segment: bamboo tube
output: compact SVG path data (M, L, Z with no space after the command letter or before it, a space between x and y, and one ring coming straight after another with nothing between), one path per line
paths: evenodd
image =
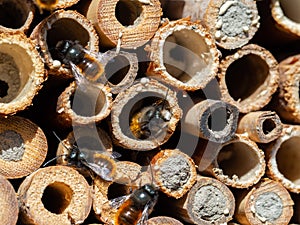
M146 224L149 225L158 225L156 224L163 225L184 225L181 222L171 217L163 216L156 216L158 217L153 217L148 220Z
M245 46L234 54L226 57L221 63L219 76L220 90L222 94L222 100L223 100L237 106L241 113L246 113L260 109L269 103L278 86L279 76L277 62L270 52L257 45L251 44Z
M223 101L207 99L200 102L194 105L187 113L184 119L184 130L189 133L214 142L223 143L229 141L234 135L237 128L237 125L239 113L237 107Z
M279 93L276 100L276 110L280 117L285 120L289 122L300 123L300 110L298 106L300 104L299 99L299 88L300 70L298 69L300 57L300 55L294 55L280 62L279 67L279 74L280 78L279 85Z
M178 105L176 94L173 90L153 79L143 78L142 79L116 97L111 112L111 126L113 137L113 142L117 145L121 146L127 149L145 151L153 149L166 142L174 132L177 124L182 114L182 112ZM159 103L164 105L164 112L162 109L161 113L166 113L165 118L152 118L146 125L149 130L149 137L142 137L143 132L141 127L145 117L149 119L144 111L150 109L148 108L159 110L152 106ZM159 127L159 131L155 130Z
M279 182L286 188L291 192L300 193L299 176L299 165L300 155L298 149L298 145L300 142L300 126L292 125L284 125L283 131L281 135L273 144L268 147L266 151L267 161L267 173L270 178Z
M5 115L14 114L26 108L32 104L32 100L41 88L46 76L45 74L44 65L37 51L36 51L34 43L21 32L14 33L16 34L4 33L0 33L0 64L1 62L0 71L0 114Z
M156 78L181 89L192 91L204 88L208 82L212 80L216 75L219 64L218 53L214 40L203 26L201 26L199 22L192 22L187 18L175 21L166 21L158 30L152 40L151 45L145 49L149 52L150 60L147 75Z
M150 181L142 181L144 180L141 175L141 171L142 167L134 162L126 161L118 161L117 164L117 173L114 182L108 182L101 179L96 178L94 181L94 196L93 207L96 217L106 224L112 224L116 213L117 209L113 207L110 203L111 198L120 197L118 196L126 195L130 194L130 189L138 184L142 185ZM112 193L111 189L117 191L117 193ZM132 181L136 181L133 184Z
M207 177L198 176L197 181L190 191L188 192L186 196L177 200L169 199L165 200L168 212L181 219L189 223L196 224L207 225L214 224L218 225L225 224L231 220L234 213L235 206L235 202L234 197L229 188L221 182L213 178Z
M34 8L32 2L28 0L1 0L0 15L0 32L18 32L20 31L26 33L29 28L31 23L32 23L34 16Z
M212 151L207 154L213 154L214 150L217 153L215 158L212 158L211 165L202 172L204 172L213 176L227 185L236 188L247 188L257 183L264 174L266 165L263 151L259 149L255 142L251 141L248 137L244 135L236 134L234 138L226 143L220 144L213 149L204 149L204 151ZM199 163L198 171L201 168Z
M55 224L65 225L76 224L81 224L87 217L90 211L92 203L92 196L91 189L86 180L74 169L64 166L53 166L40 169L33 173L25 179L19 187L18 192L21 215L24 224L34 224L38 225Z
M1 208L0 220L2 224L9 225L15 225L17 222L18 214L19 210L17 197L14 189L10 182L0 175L0 195L1 203L0 210Z
M22 117L15 116L5 117L0 117L0 148L1 152L0 157L0 174L5 177L9 179L21 178L29 174L38 169L46 158L47 150L47 140L42 130L35 124L29 120Z
M106 51L101 57L101 61L105 66L105 70L104 75L108 81L107 83L111 89L112 94L117 94L121 92L130 87L133 83L137 75L138 67L138 59L136 54L122 51L118 53L115 51Z
M49 1L41 0L33 0L33 1L40 10L41 14L43 11L44 10L53 11L57 9L60 9L70 7L80 1L78 0L47 0Z
M53 75L57 75L61 76L70 77L70 72L66 65L61 65L62 62L59 62L55 53L55 48L57 43L62 40L68 40L79 41L80 44L93 54L97 54L95 53L98 52L98 37L96 31L91 23L82 15L75 11L71 10L58 10L53 13L48 17L41 21L34 29L30 36L30 37L36 41L41 55L42 55L46 64L49 69L49 73Z
M109 115L112 105L112 95L110 92L110 88L99 83L95 86L93 85L84 87L84 90L78 88L75 82L71 83L59 97L57 101L57 105L56 110L58 114L59 121L63 127L67 127L73 125L84 125L98 123Z
M281 121L279 117L275 112L269 111L258 111L256 112L251 112L243 116L240 120L238 126L237 133L246 133L249 137L252 140L259 143L268 143L278 138L280 135L282 131L282 126Z
M160 19L162 12L159 0L134 0L130 1L122 0L92 0L87 13L87 18L92 22L99 34L101 43L103 47L116 47L120 40L120 47L125 48L135 48L143 45L151 39L160 24Z
M187 155L177 149L172 150L170 149L162 150L152 158L151 163L153 170L153 176L155 183L159 188L162 192L169 196L177 199L180 198L190 190L196 181L197 174L195 165L192 159Z
M279 183L268 179L264 179L259 183L249 190L245 191L237 197L237 210L235 216L239 223L245 225L251 224L255 225L272 224L285 225L289 224L289 222L293 214L293 204L294 204L288 191Z

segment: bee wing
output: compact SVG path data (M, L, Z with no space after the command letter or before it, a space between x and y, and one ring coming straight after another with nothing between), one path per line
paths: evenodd
M89 86L90 84L91 86L91 82L88 81L80 72L74 63L70 62L71 70L74 77L78 86L81 90L85 92Z
M142 215L140 219L137 224L138 225L144 225L148 224L146 222L148 219L148 217L157 201L157 197L151 201L148 202L144 208L143 213L142 211Z
M111 199L109 203L111 207L115 208L119 208L125 201L129 199L130 195L123 195L125 196L116 197L118 198Z
M93 163L89 163L85 162L84 164L90 169L104 180L107 181L113 181L113 177L110 169L105 167L102 167L97 164Z

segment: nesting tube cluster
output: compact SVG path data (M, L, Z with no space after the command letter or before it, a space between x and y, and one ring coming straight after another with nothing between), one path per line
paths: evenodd
M236 225L299 224L300 174L298 146L300 142L299 63L299 3L295 0L217 0L201 1L179 0L49 0L0 0L0 190L1 206L0 224L55 224L150 225L155 224L172 225L195 224Z

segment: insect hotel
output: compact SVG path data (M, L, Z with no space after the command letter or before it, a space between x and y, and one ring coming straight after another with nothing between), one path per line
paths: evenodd
M300 56L300 2L296 0L0 0L0 225L76 225L191 225L277 225L300 224L300 102L299 98Z

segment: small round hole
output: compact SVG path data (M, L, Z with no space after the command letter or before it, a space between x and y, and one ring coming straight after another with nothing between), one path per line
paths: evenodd
M224 108L218 108L211 112L211 113L208 119L208 128L212 131L221 131L225 129L228 124L228 120L230 116L230 113Z
M120 55L113 58L107 63L105 67L105 71L106 77L111 84L116 85L120 83L124 78L127 74L130 68L130 63L126 57Z
M269 67L265 61L259 56L254 54L248 54L237 60L232 63L227 69L225 78L228 91L232 98L236 101L242 101L252 95L265 81L268 76L269 72Z
M115 16L120 23L124 26L127 26L134 25L135 21L138 19L142 12L142 7L140 2L136 0L130 0L132 1L124 0L119 0L116 5L115 12Z
M267 135L268 134L273 131L276 127L276 125L272 119L267 119L265 120L264 120L262 125L263 131L263 133Z
M0 80L0 98L2 98L6 96L7 96L9 87L7 82Z
M48 185L44 191L42 198L42 204L43 202L45 208L49 211L56 214L60 214L64 212L64 211L69 205L71 201L73 192L72 191L69 186L63 183L59 182L55 182L52 184Z

